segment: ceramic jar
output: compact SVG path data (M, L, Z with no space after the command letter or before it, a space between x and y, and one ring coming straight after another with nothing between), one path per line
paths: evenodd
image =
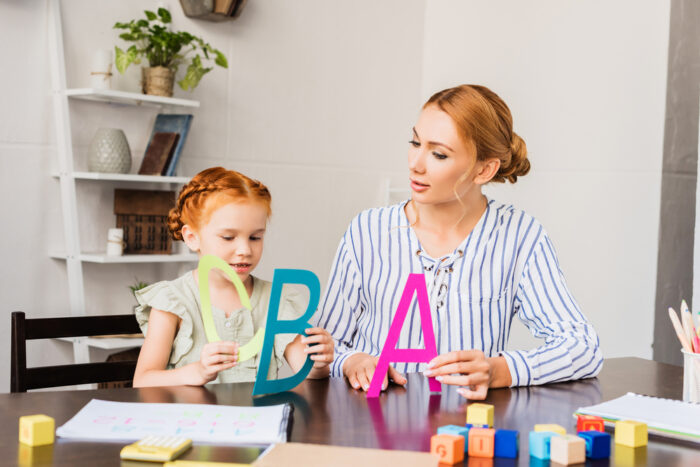
M131 154L128 142L123 131L119 129L109 128L99 128L95 134L88 150L88 170L95 172L118 173L129 173L131 166Z

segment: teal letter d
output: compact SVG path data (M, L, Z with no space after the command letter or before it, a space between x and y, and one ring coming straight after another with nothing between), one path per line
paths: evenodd
M264 342L260 358L260 363L253 392L253 396L257 395L281 392L294 388L308 375L312 368L313 362L309 355L301 370L292 376L276 380L268 380L267 377L274 344L274 338L276 334L305 334L305 329L312 326L307 322L312 316L317 308L320 296L320 283L316 275L311 271L295 269L276 269L274 274L265 330ZM285 283L306 285L310 293L309 303L305 313L295 320L278 320L278 313L282 290Z

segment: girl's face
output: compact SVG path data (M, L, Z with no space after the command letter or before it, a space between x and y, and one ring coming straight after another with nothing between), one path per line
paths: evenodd
M455 201L455 190L460 197L464 196L473 184L471 175L464 180L460 181L464 174L474 168L475 155L474 150L461 139L452 118L435 106L431 105L423 109L413 130L408 157L409 174L413 200L420 203L435 204Z
M215 209L211 214L209 221L196 232L189 228L183 228L183 237L188 246L201 255L214 255L226 261L237 273L242 281L246 281L252 271L260 261L263 249L263 240L267 223L267 211L262 205L252 202L229 202Z

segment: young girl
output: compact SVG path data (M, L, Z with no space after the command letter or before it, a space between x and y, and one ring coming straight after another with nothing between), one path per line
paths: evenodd
M209 286L213 318L220 342L207 343L201 312L197 270L190 271L176 280L159 282L136 292L140 305L136 310L136 316L145 336L134 377L133 386L202 385L211 382L255 381L260 356L238 363L238 347L247 343L259 329L265 327L272 283L251 276L262 255L264 234L271 211L269 190L261 183L236 172L217 167L199 172L180 192L176 207L169 212L169 228L174 238L185 242L188 247L200 255L215 255L227 262L236 272L246 288L253 310L244 309L234 285L222 271L215 269L210 272ZM274 349L268 377L273 380L285 359L295 372L302 368L308 354L315 362L309 378L327 377L334 352L333 340L323 328L306 329L306 336L284 334L275 336ZM280 319L295 319L305 312L307 303L300 292L284 287L278 314Z
M398 371L422 372L444 383L459 386L458 392L467 398L484 399L489 387L530 385L596 376L603 364L597 334L580 310L566 284L551 242L542 225L524 212L485 197L481 190L487 182L514 182L530 170L525 143L513 130L511 113L504 101L484 86L464 85L435 93L423 107L409 140L408 167L412 199L393 206L362 211L351 223L338 248L325 298L321 300L319 325L329 329L338 342L338 351L332 366L333 375L346 375L353 387L367 390L409 273L425 274L439 356L428 364L396 363L384 378L384 388L389 378L402 385L407 381ZM531 350L506 350L511 323L516 315L544 344ZM402 329L397 348L422 348L423 340L419 314L414 302Z

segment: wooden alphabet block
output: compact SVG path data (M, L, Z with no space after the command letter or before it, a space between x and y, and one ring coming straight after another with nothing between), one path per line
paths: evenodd
M530 456L543 460L550 460L550 444L552 436L557 436L556 433L548 432L539 432L531 431L529 435L529 448Z
M485 425L490 428L493 428L494 412L494 406L489 404L477 403L472 403L467 406L467 418L466 423L474 425Z
M550 432L558 434L563 436L567 434L565 428L560 425L556 424L537 424L533 427L535 432Z
M648 443L648 436L647 425L644 423L626 420L627 421L618 421L615 425L615 443L630 447L646 446Z
M517 458L519 445L519 436L518 431L514 430L497 429L495 432L495 440L494 457L513 458Z
M607 433L593 430L591 431L583 431L578 433L578 436L584 440L586 445L586 455L588 458L595 459L609 458L611 453L611 436Z
M577 415L577 432L588 431L596 431L603 432L605 431L604 424L604 420L600 417L589 415Z
M453 465L464 460L464 446L465 438L462 436L447 434L436 434L431 437L431 453L437 455L440 463Z
M550 441L550 461L565 465L568 465L580 463L584 463L586 459L586 444L583 438L573 435L558 436L553 436Z
M455 425L447 425L438 427L437 434L448 434L460 436L463 436L465 440L465 446L464 451L467 452L468 438L469 428Z
M30 446L37 446L46 445L54 443L54 434L55 424L54 419L48 416L39 414L41 415L21 416L19 419L19 441Z
M495 442L495 430L490 428L470 428L468 436L468 455L471 457L494 458Z

